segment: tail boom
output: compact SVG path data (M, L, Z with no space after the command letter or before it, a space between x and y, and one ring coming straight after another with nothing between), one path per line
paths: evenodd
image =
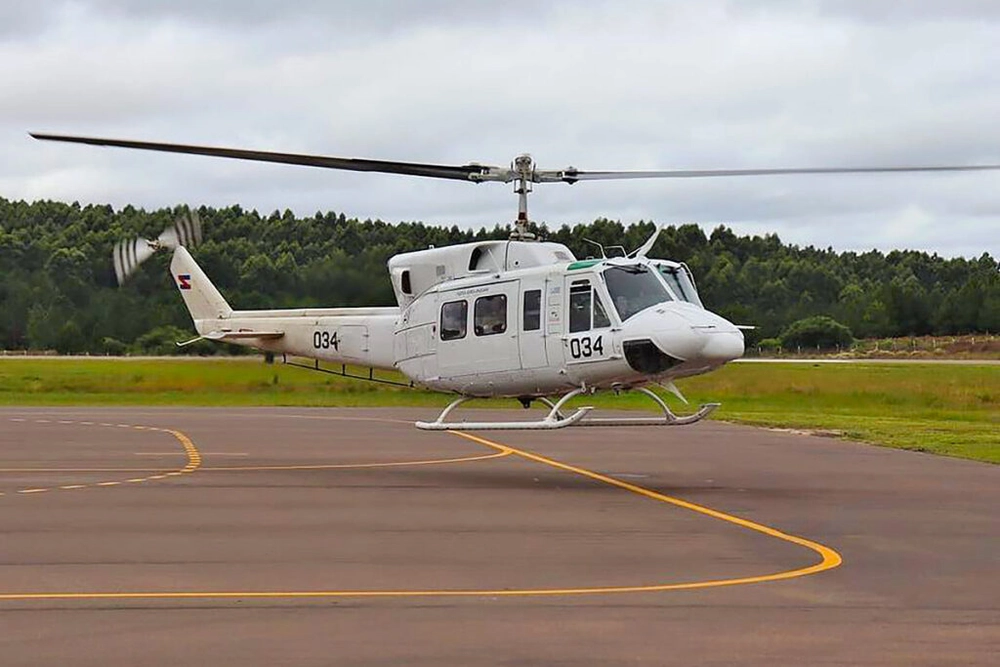
M171 274L191 315L200 339L216 340L255 348L270 352L312 358L335 363L357 364L382 369L394 369L393 335L399 315L399 308L350 308L294 309L239 311L232 308L185 248L177 247L171 263Z

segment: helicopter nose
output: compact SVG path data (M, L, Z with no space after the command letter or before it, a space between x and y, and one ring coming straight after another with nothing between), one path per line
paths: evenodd
M669 303L646 311L628 322L637 335L642 329L651 338L657 348L669 357L682 362L703 362L713 365L720 365L741 357L744 351L744 340L742 332L730 322L721 317L703 309L681 304Z
M734 327L735 331L719 331L706 334L706 340L699 356L715 364L721 364L741 358L744 352L744 338L742 332Z
M705 361L713 365L720 365L742 357L744 350L744 337L742 331L726 319L707 310L685 312L685 317L690 321L692 328L701 331L704 335L702 348L697 355L698 359Z
M690 360L698 357L706 342L706 334L699 328L692 325L692 321L682 313L676 311L672 304L662 304L654 308L651 308L631 318L624 325L625 338L645 339L649 341L674 364Z

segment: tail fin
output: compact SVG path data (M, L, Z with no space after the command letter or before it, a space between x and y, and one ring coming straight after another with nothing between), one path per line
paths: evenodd
M200 333L199 320L227 319L232 313L232 309L221 294L183 246L175 248L170 268L171 274Z

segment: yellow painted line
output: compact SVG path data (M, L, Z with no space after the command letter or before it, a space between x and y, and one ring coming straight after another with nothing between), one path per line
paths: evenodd
M770 527L629 483L592 471L462 432L449 432L493 449L593 479L651 499L680 507L807 548L821 557L818 563L800 568L746 577L645 585L515 589L320 590L310 591L187 591L13 593L0 594L0 600L106 600L149 599L225 599L386 598L421 597L430 598L479 597L536 597L659 592L702 589L762 583L790 579L818 573L838 567L843 558L833 549L808 539L788 534Z
M812 550L822 558L819 562L811 566L783 572L730 581L741 583L755 583L800 577L836 568L842 564L842 558L839 553L829 547L805 538L789 534L768 526L661 493L599 473L560 462L534 453L493 442L471 434L457 431L448 431L456 435L501 451L505 450L523 458L596 480L654 500L667 503L751 530ZM733 585L722 583L715 583L714 586Z
M137 425L102 423L96 425L111 427L130 428L149 431L156 431L171 434L183 447L188 462L182 469L155 476L149 476L141 478L132 478L122 481L111 480L85 484L73 484L61 485L55 488L66 490L94 487L109 487L129 483L139 483L155 479L162 479L172 475L188 474L195 471L201 464L201 456L193 442L184 434L176 430ZM66 468L7 468L0 469L0 473L7 472L14 472L18 473L31 472L65 473L70 472L159 472L155 469L119 468L78 468L74 469ZM59 424L95 425L95 422L81 422L66 420L57 420ZM28 494L51 490L46 488L43 489L22 489L17 493ZM52 423L52 420L36 419L35 423Z
M350 469L360 469L390 467L415 466L457 463L479 461L509 456L511 452L502 451L496 453L465 457L375 463L296 465L274 466L205 467L200 469L204 472L215 471L276 471L299 470Z
M156 472L163 469L151 468L0 468L0 473L78 473L101 472Z

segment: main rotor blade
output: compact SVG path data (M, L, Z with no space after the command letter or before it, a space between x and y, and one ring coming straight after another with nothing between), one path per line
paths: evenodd
M475 164L456 166L309 155L154 142L30 133L34 139L175 153L203 155L228 158L356 171L389 173L477 182L487 180L505 180L505 169Z
M979 165L894 166L888 167L843 167L736 169L711 170L615 171L583 171L572 168L559 171L536 171L536 182L564 182L572 184L578 181L624 179L667 178L691 178L818 174L883 173L979 171L1000 170L1000 163Z

